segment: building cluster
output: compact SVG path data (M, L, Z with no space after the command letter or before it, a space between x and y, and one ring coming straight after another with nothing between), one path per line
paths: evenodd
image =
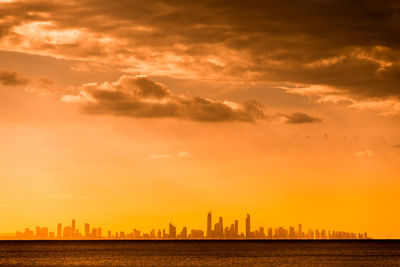
M35 231L26 228L24 232L16 232L16 239L64 239L68 240L91 239L369 239L367 233L354 233L339 231L313 230L309 229L303 232L302 224L298 224L297 228L292 226L287 229L282 227L265 229L264 227L260 227L252 232L250 214L245 219L245 232L239 232L239 221L235 220L231 225L224 227L223 217L219 217L217 222L213 224L211 212L208 212L207 219L206 232L199 229L191 229L189 233L187 226L183 228L178 234L176 226L171 223L169 223L168 234L165 229L156 231L154 228L150 233L142 233L136 229L131 232L126 232L122 231L116 232L111 232L110 230L103 234L101 227L97 227L91 228L89 224L85 222L84 229L82 233L76 227L76 221L73 219L71 224L63 228L61 223L58 224L56 232L49 231L48 227L36 227Z

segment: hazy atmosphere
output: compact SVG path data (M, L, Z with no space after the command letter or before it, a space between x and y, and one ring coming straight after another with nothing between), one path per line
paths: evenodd
M206 214L210 211L232 221L240 218L239 230L243 233L246 214L252 214L252 227L286 227L300 223L310 228L334 229L352 232L367 232L373 238L400 238L400 178L400 1L338 1L334 0L282 1L225 0L183 1L35 0L0 0L0 232L5 234L42 224L55 231L57 223L88 222L113 230L167 228L170 221L180 229L184 226L205 230Z

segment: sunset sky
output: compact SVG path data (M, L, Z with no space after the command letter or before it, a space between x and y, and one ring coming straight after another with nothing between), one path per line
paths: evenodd
M205 229L207 212L213 210L214 217L223 216L227 225L239 218L240 231L244 231L244 218L248 212L252 217L252 227L285 227L302 223L304 228L367 232L375 238L400 238L400 1L371 1L311 0L305 1L205 0L201 1L111 0L0 0L0 233L11 233L26 227L47 226L54 232L57 222L68 224L73 217L81 229L85 221L105 229L130 231L135 228L145 231L167 227L170 221L178 227Z

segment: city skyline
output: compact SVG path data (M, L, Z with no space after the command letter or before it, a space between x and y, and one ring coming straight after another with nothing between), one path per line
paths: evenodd
M179 226L178 235L185 226L211 233L216 223L219 234L237 220L241 232L246 235L245 222L247 212L253 225L288 226L299 222L313 229L347 229L350 233L361 229L377 239L400 239L400 215L397 211L400 195L400 0L262 0L206 0L196 1L172 0L0 0L0 236L28 226L36 232L35 225L52 226L60 221L72 227L71 218L99 224L104 228L133 232L132 225L148 234L153 228L169 230L168 221ZM205 228L202 212L210 210L223 216L222 224L214 214L212 227Z
M99 226L97 227L91 227L89 223L84 223L83 227L81 232L76 226L76 220L72 219L71 225L63 227L62 223L57 224L56 231L52 231L47 227L36 226L35 230L31 230L27 227L23 232L17 231L14 237L9 236L7 239L26 240L36 239L51 240L84 240L107 239L278 239L305 239L309 240L332 239L371 239L366 232L360 233L354 233L343 231L317 229L304 231L301 223L297 224L297 228L290 226L287 229L281 226L274 228L265 228L261 226L257 229L252 231L251 224L251 218L248 213L244 221L244 232L239 232L239 220L235 220L230 226L224 226L224 222L223 217L218 217L218 221L213 225L212 212L210 211L207 216L205 229L190 229L189 231L187 226L182 226L180 231L171 221L168 226L168 232L165 228L161 229L153 229L148 233L142 232L134 227L132 232L106 230L103 233L103 228Z

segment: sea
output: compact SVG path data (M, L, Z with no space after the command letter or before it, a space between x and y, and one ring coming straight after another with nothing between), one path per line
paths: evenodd
M0 265L5 266L400 266L400 240L395 240L295 240L161 240L99 240L93 241L85 240L83 241L0 241Z

